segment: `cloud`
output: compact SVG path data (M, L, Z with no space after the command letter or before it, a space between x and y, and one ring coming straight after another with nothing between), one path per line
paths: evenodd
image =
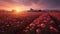
M60 0L0 0L0 7L2 5L6 6L7 4L7 6L11 5L12 6L18 6L23 5L30 8L30 7L40 9L48 9L46 8L51 9L52 8L53 9L57 8L60 9ZM5 4L6 4L6 5L5 5Z
M55 8L60 7L60 0L46 0L42 2L42 3L50 8Z

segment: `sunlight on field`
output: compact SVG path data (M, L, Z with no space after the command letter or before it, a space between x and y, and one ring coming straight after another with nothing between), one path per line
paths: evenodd
M12 10L14 14L20 14L24 11L20 11L19 9L15 9L13 10Z

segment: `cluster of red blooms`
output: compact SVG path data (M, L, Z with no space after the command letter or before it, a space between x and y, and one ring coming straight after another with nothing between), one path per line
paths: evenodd
M60 23L60 22L58 22L54 21L50 15L47 14L49 13L45 13L43 14L39 14L35 15L35 13L33 16L33 13L31 17L31 15L28 16L24 19L23 20L19 18L7 18L3 19L5 18L0 19L0 34L60 34L60 30L59 32L60 28L60 24L56 24L59 23Z
M45 14L38 17L38 18L33 21L32 23L29 24L25 29L23 30L26 34L60 34L60 33L59 33L60 31L59 30L60 30L60 26L59 26L60 24L59 25L56 25L56 23L59 23L54 21L48 14ZM59 22L60 23L60 22Z

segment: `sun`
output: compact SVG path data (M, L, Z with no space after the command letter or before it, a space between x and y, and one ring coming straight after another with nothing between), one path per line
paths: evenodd
M18 9L14 9L17 11L15 12L20 12L20 10Z
M11 10L15 12L20 12L20 9L15 8L13 9Z

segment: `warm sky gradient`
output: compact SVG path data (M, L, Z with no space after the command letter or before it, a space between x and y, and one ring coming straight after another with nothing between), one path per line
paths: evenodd
M0 9L13 10L11 9L22 10L27 10L31 8L38 9L60 9L60 0L0 0Z

